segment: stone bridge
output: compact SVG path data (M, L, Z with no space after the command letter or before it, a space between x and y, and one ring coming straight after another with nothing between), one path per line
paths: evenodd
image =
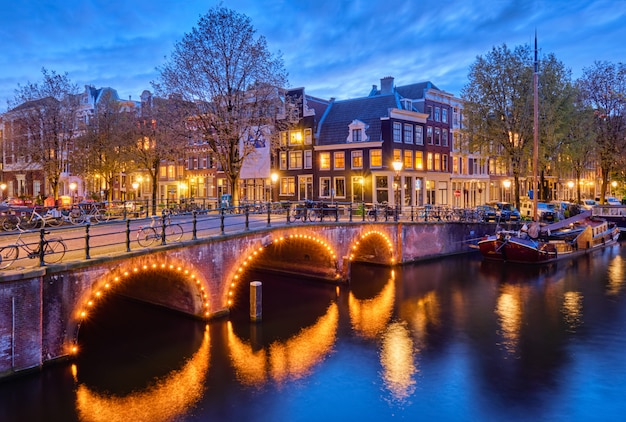
M452 254L471 251L468 241L494 229L487 224L390 222L386 223L330 223L294 225L256 230L162 246L153 249L122 252L118 255L74 262L11 273L0 272L0 378L33 368L37 368L52 360L70 357L79 351L80 325L108 295L114 292L181 312L197 318L208 319L227 314L230 307L244 298L239 294L248 268L266 269L338 283L359 282L350 278L350 263L367 262L384 265L395 265Z

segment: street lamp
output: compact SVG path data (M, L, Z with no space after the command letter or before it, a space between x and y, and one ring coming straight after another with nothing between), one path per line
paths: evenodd
M136 181L132 183L132 188L134 189L135 193L135 199L137 199L138 195L138 193L139 183Z
M570 180L570 181L567 182L567 184L569 192L569 200L572 200L574 196L573 193L574 182Z
M77 186L78 186L76 182L72 182L69 184L70 192L71 196L72 194L72 203L75 203L77 198Z
M360 182L361 190L361 201L363 204L364 200L364 178L362 177L360 177L359 184Z
M392 165L395 172L395 179L397 179L397 182L395 186L395 196L394 200L396 209L395 216L395 220L397 221L398 219L399 209L400 193L399 195L400 182L400 178L399 174L402 169L403 165L402 161L398 160L394 161L393 161Z
M272 173L270 177L271 181L270 186L270 202L273 202L273 185L277 182L278 178L278 174L276 173Z
M7 186L5 183L1 183L0 186L0 200L4 200L4 193L7 187Z
M511 186L511 181L508 179L507 179L503 181L503 186L505 189L505 195L504 202L509 201L510 203L510 199L507 199L507 196L509 196L509 189Z

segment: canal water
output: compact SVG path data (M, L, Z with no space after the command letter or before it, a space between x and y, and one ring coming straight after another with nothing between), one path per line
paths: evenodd
M247 303L233 311L231 318L204 323L120 298L111 298L80 331L81 352L76 361L46 367L43 371L0 383L0 421L347 421L617 421L626 418L626 248L615 246L585 257L544 267L512 266L485 263L476 255L458 256L396 268L355 266L350 286L338 288L324 283L257 274L247 276L263 282L263 322L249 323Z

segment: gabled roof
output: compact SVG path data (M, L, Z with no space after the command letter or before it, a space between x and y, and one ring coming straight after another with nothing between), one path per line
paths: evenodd
M422 82L398 87L396 87L396 91L400 94L401 97L413 100L419 100L425 98L425 92L429 89L433 89L438 90L440 89L429 81Z
M381 125L381 118L389 117L389 111L395 108L399 108L399 98L394 94L389 95L384 95L331 102L327 111L322 120L317 145L327 145L343 143L347 143L347 139L349 134L349 125L355 120L361 121L369 126L365 134L368 138L368 141L380 141Z

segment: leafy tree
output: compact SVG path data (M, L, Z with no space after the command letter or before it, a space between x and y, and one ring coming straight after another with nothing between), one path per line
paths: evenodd
M60 180L66 164L69 152L74 135L76 118L79 107L78 86L71 82L67 74L61 74L42 68L43 79L39 82L29 82L25 85L18 85L13 99L9 101L9 111L7 115L9 119L19 122L19 130L9 133L9 142L13 147L13 152L17 157L16 165L22 165L24 169L38 168L42 170L49 189L54 197L58 198Z
M97 189L103 188L100 183L104 183L104 188L107 193L107 200L112 200L112 186L115 178L121 173L128 170L132 163L131 148L136 137L135 122L135 116L136 110L113 96L113 90L107 90L95 105L93 116L86 125L82 134L76 138L75 143L76 148L73 154L72 167L77 173L94 180L98 180Z
M279 87L285 86L287 78L280 55L272 55L268 50L264 36L255 37L255 31L248 17L221 6L216 6L200 19L197 25L176 44L170 58L160 69L160 81L154 84L155 90L164 97L174 94L193 105L194 128L208 144L231 187L234 204L239 202L239 179L242 166L246 157L254 151L254 141L273 123L274 116L280 105Z
M600 200L604 204L610 176L613 172L619 169L620 161L626 152L626 66L622 63L615 64L607 62L595 62L593 66L583 69L583 74L578 82L583 94L583 102L594 110L595 148L596 158L601 169L602 181Z

